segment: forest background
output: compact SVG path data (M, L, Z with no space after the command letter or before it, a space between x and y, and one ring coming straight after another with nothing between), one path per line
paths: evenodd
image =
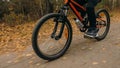
M12 25L13 24L23 24L23 23L37 20L44 15L48 13L49 13L53 12L57 10L62 6L63 2L63 0L0 0L0 20L5 23ZM105 8L110 11L116 10L120 9L120 0L101 0L103 1L99 4L98 4L97 8Z

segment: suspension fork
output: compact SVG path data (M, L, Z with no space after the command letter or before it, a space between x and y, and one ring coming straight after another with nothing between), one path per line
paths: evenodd
M61 24L60 30L57 36L56 33L57 32L59 23L57 21L55 24L55 28L54 26L53 32L51 36L51 38L55 38L55 40L59 40L62 36L64 30L65 24L66 23L62 21L62 26Z
M62 23L62 26L61 26L59 34L54 38L57 40L59 40L62 36L64 30L65 24L66 23Z
M65 25L65 21L67 18L67 12L69 9L68 10L68 5L64 5L58 12L61 16L57 18L56 17L54 21L56 22L55 25L53 32L51 36L51 38L56 38L54 39L59 40L62 36L64 29ZM59 22L62 22L62 26L60 27L60 31L57 36L56 33L58 28Z
M53 32L51 36L51 38L55 38L56 32L58 28L58 21L56 21L55 26L53 30Z

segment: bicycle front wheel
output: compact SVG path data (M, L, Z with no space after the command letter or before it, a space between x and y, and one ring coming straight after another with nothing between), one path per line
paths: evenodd
M72 38L72 29L70 24L68 20L67 19L63 19L60 14L50 13L52 14L49 14L41 18L38 22L38 23L35 28L32 35L32 45L35 52L38 56L46 60L52 60L56 59L60 57L66 52L70 45Z

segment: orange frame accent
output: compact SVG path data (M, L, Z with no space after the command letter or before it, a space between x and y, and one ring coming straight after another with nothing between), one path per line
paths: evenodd
M67 4L68 2L68 0L64 0L64 4Z
M82 23L83 19L80 14L77 10L74 5L78 6L78 7L84 11L86 11L86 8L85 8L79 4L77 3L73 0L64 0L64 3L69 5L70 7L78 18Z

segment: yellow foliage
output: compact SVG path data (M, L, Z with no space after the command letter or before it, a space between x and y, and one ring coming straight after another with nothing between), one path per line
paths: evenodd
M7 25L3 23L4 24L0 24L0 54L2 54L12 52L19 52L24 50L27 46L31 45L31 37L34 25L34 23L29 23L13 26L15 27L11 26L13 27L9 26L7 26Z

